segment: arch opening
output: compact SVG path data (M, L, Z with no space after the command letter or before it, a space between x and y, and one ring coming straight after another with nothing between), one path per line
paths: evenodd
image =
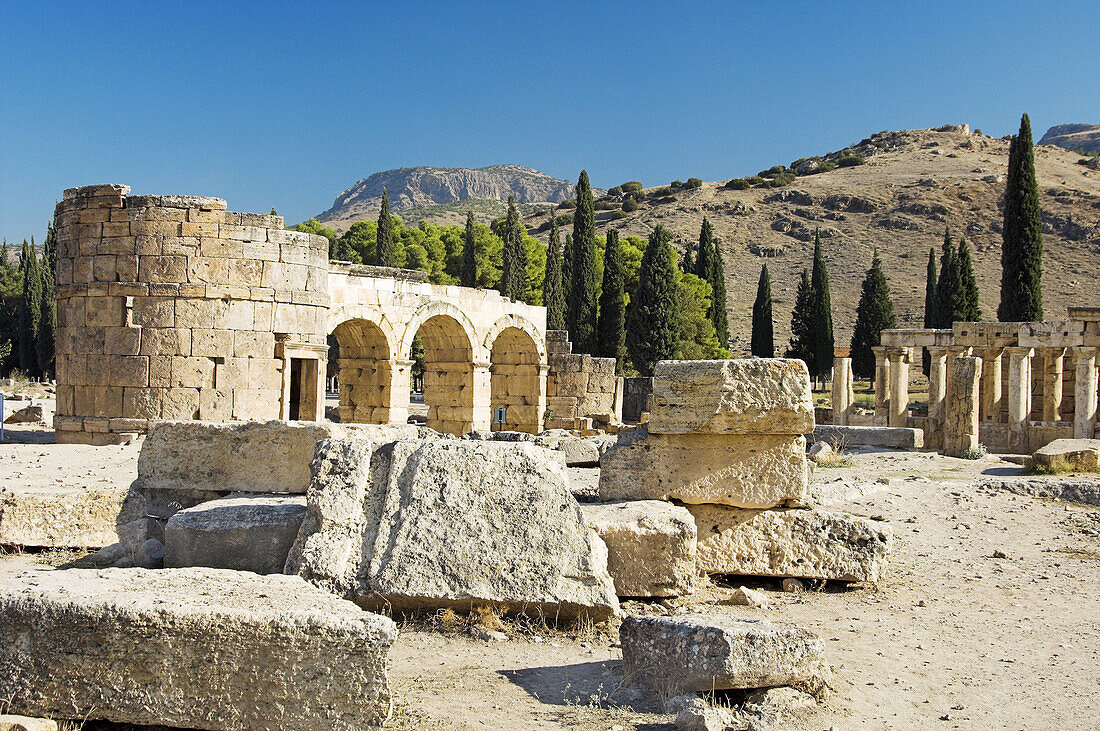
M336 357L329 362L335 362L339 387L339 414L341 423L363 423L384 424L390 422L392 374L389 345L383 332L377 324L363 319L354 319L343 322L334 329L331 339L335 341Z
M491 350L491 402L493 417L492 429L538 433L541 429L542 420L541 407L543 385L540 376L540 358L537 346L528 333L516 327L505 327L494 341Z
M414 384L418 381L422 384L423 400L427 413L427 426L440 432L461 435L474 429L474 387L473 350L470 339L459 321L450 315L439 314L426 319L416 332L422 347L423 377L417 378L419 368L414 366ZM409 354L410 360L421 361L414 348Z

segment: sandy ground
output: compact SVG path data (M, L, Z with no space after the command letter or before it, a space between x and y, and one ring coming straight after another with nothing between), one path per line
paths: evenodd
M810 627L826 640L835 691L824 706L784 729L900 729L933 728L1096 729L1100 718L1100 604L1094 587L1100 582L1100 508L1041 499L975 487L984 476L1012 478L1021 468L992 457L972 463L928 454L888 452L854 453L855 466L816 471L815 482L836 508L887 520L901 540L889 575L880 587L823 586L802 594L782 593L776 580L737 580L705 586L688 604L709 601L715 611L794 622ZM420 621L405 623L391 654L395 728L579 728L584 729L669 728L656 693L638 691L622 679L614 634L583 628L573 632L506 625L507 642L484 641ZM65 484L129 483L134 477L138 447L79 447L49 444L1 444L0 485L61 481ZM28 569L49 570L67 556L46 552L0 556L0 577ZM772 606L762 610L720 604L739 583L766 591ZM628 611L674 612L660 603L632 605ZM578 482L592 480L593 472L577 473Z

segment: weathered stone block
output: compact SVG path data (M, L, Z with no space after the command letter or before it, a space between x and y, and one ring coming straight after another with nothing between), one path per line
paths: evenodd
M620 433L615 445L602 454L599 494L602 501L629 500L674 499L689 503L713 503L750 508L766 508L781 505L803 505L808 497L809 474L803 436L731 434L651 434L643 429Z
M699 570L704 573L825 579L877 583L882 577L894 546L893 532L883 523L845 513L806 509L749 510L716 505L687 505L695 519L698 532L697 563Z
M655 368L653 386L653 408L649 424L651 433L673 434L708 433L770 434L804 434L813 431L814 415L808 373L801 359L743 359L703 361L660 361Z
M1100 472L1100 439L1056 439L1034 452L1032 456L1032 464L1039 471L1056 473L1061 472Z
M608 570L614 582L617 595L621 597L664 597L685 595L692 591L696 577L696 525L693 517L685 508L661 501L632 501L606 504L581 504L582 511L589 526L594 529L608 548Z
M165 567L203 567L231 569L261 574L282 573L288 553L296 538L306 511L305 497L259 495L254 497L225 498L206 502L177 512L167 522L165 530Z
M385 657L397 634L392 620L374 615L291 576L264 576L243 572L196 568L165 570L119 569L38 572L0 581L0 692L18 712L72 719L100 719L123 723L209 729L226 728L344 729L381 728L391 709Z
M848 447L869 446L913 450L921 449L924 445L924 433L922 429L897 427L818 425L813 428L812 441L825 441L834 446Z
M97 548L116 542L115 521L126 493L124 488L92 488L11 486L0 489L0 545L11 545L28 547Z

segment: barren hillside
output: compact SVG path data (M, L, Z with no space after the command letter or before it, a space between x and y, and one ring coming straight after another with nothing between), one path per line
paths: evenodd
M659 222L671 231L678 250L697 239L703 214L710 217L725 260L734 353L747 352L751 323L751 309L761 264L767 263L772 277L777 348L785 347L789 334L789 320L800 271L811 264L814 230L819 228L830 276L836 342L839 347L849 344L861 282L877 246L884 261L900 326L922 325L925 273L929 247L939 250L946 225L972 243L984 317L994 319L999 298L1002 208L1008 141L985 136L959 127L879 133L841 152L863 156L867 163L799 177L785 187L735 190L723 186L724 181L705 183L700 188L675 190L659 199L651 196L626 218L612 218L618 211L596 211L599 233L611 228L645 237ZM1100 172L1077 163L1081 155L1046 145L1035 148L1043 212L1045 248L1043 282L1045 312L1049 319L1064 317L1067 305L1100 302ZM533 230L546 219L535 214L526 221ZM545 240L546 230L536 233Z

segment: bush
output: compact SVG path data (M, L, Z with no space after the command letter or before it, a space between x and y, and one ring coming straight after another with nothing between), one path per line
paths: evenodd
M618 186L626 193L633 193L640 192L644 189L642 183L638 181L628 181Z
M836 163L838 167L851 167L865 164L866 160L860 155L848 153L842 156L838 159Z
M781 165L775 165L768 169L758 173L758 177L773 178L780 174L784 173L786 170L785 166Z
M830 161L826 161L821 163L818 168L816 172L821 173L829 172L837 168L837 164Z
M619 205L615 202L605 200L601 200L594 203L594 210L615 210L619 208Z
M767 180L760 176L751 176L745 180L752 186L758 186L763 184L767 182Z
M574 209L576 206L576 201L573 199L569 199L561 202L557 205L557 209Z
M572 213L563 214L556 217L556 221L559 226L570 224L572 223L574 217Z
M670 185L671 188L682 188L685 186L684 185L683 181L678 180L674 180Z
M611 219L613 220L617 220L625 218L629 215L625 210L617 210L612 214Z
M672 191L670 186L665 186L663 187L657 188L651 191L648 195L649 198L658 198L671 195Z
M988 454L985 446L979 443L976 447L972 447L967 449L962 456L963 459L972 460L979 460L983 458Z
M702 182L700 178L690 177L686 183L686 187L690 189L698 188L702 186Z
M622 211L628 213L632 212L637 210L638 206L636 199L632 196L627 196L622 204Z
M767 182L767 186L774 188L783 187L794 182L796 178L795 174L788 172L782 172L773 177L770 181Z
M735 190L744 190L752 187L746 178L735 178L737 179L732 179L726 182L723 187Z
M617 197L621 195L623 191L621 186L614 186L608 191L608 195Z

